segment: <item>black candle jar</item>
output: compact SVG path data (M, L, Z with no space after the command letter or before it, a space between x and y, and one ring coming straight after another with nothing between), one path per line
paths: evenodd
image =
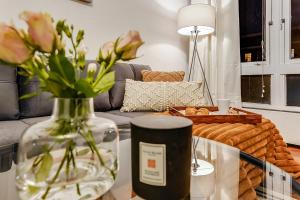
M148 200L170 199L174 200L187 198L189 195L190 187L191 153L192 121L188 119L180 117L149 115L136 118L131 121L131 136L132 148L131 152L132 158L132 181L133 191L139 196Z

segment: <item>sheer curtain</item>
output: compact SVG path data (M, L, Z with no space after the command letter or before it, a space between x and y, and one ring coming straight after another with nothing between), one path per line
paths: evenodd
M216 29L214 34L207 36L200 37L198 41L198 48L202 63L206 74L209 87L214 100L225 98L229 99L234 103L241 103L240 74L240 53L239 30L239 23L238 0L192 0L191 3L207 3L216 7ZM194 81L202 81L202 76L198 60L195 66L196 66L192 80ZM191 38L190 53L190 58L191 58L193 43ZM205 91L205 95L208 103L207 91Z

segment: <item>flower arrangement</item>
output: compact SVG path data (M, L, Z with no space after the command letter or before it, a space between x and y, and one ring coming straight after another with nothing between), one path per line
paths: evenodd
M41 91L50 92L54 97L67 98L83 98L94 97L110 89L114 84L115 75L111 68L118 60L128 61L136 58L136 54L138 49L143 43L138 32L134 31L129 31L129 33L120 37L116 41L105 43L100 50L97 60L101 68L97 71L97 65L90 65L87 70L88 72L86 78L79 75L85 68L85 53L84 49L80 49L84 35L84 30L79 30L75 36L74 25L68 25L65 20L60 20L54 25L51 17L45 13L37 13L25 11L20 16L28 25L28 32L16 29L15 27L4 24L0 24L0 61L19 68L19 74L30 79L37 76L40 82L40 87ZM72 48L66 50L65 44L63 40L65 37L71 41ZM21 98L27 98L39 94L35 93L29 94Z
M2 23L0 25L0 62L7 64L13 67L17 67L19 75L27 77L29 80L37 77L39 81L39 91L34 93L26 94L21 99L33 97L43 92L50 92L54 98L68 98L73 99L92 98L109 90L115 84L115 72L111 70L112 66L119 61L128 61L136 58L137 50L143 43L142 39L137 31L131 31L111 42L107 42L100 48L97 60L99 67L95 64L91 64L85 69L86 65L85 58L86 51L82 48L82 42L84 38L84 30L75 31L73 25L69 25L65 20L54 22L50 15L44 13L40 13L25 11L20 16L28 25L27 31ZM64 173L66 174L67 180L71 177L71 170L77 170L75 154L78 155L89 152L98 159L99 163L110 172L113 179L115 179L115 170L107 167L96 144L96 142L85 117L84 102L78 99L71 109L70 118L61 118L57 119L51 128L47 129L47 135L54 137L67 135L74 132L82 137L90 149L78 150L74 141L67 138L65 142L65 152L55 173L51 175L50 171L53 170L54 157L51 153L54 147L50 145L43 145L43 152L34 159L31 166L31 171L34 175L36 182L44 182L48 185L40 197L43 199L47 198L49 192L62 173L62 168L65 167ZM42 189L33 185L28 187L29 193L33 195ZM72 48L67 48L64 39L69 39ZM77 194L81 195L79 183L76 182ZM55 144L62 144L61 138Z

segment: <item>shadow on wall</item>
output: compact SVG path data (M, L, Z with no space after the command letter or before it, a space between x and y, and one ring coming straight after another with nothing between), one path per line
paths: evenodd
M182 7L187 5L188 4L188 0L155 0L156 3L164 9L170 12L177 13L178 10Z
M141 59L143 56L133 62L137 63L142 63L140 64L146 63L150 65L152 69L152 70L159 71L180 71L185 70L187 63L187 55L185 51L181 48L177 46L166 43L158 43L154 44L151 44L147 46L143 47L145 49L142 49L144 55L151 55L151 58L147 57ZM176 59L176 57L183 58L181 59ZM174 60L178 60L175 63Z
M131 0L134 1L138 8L139 7L144 7L153 12L156 12L158 15L168 17L173 19L174 20L176 19L177 13L177 12L180 8L185 6L188 5L189 0Z
M18 18L19 13L25 10L49 12L55 20L60 19L65 19L77 28L81 28L85 30L85 38L84 43L88 50L87 59L95 59L98 53L99 48L103 42L111 40L115 38L129 30L137 30L141 33L142 37L146 42L144 46L145 51L141 50L138 55L143 55L138 61L145 64L153 64L156 66L165 66L170 69L171 66L181 66L184 70L183 62L187 65L188 61L187 57L188 51L188 38L178 35L176 31L176 21L177 11L180 7L185 6L188 0L128 0L124 1L118 0L93 0L93 6L84 6L76 2L69 0L41 0L43 1L31 0L22 1L16 0L1 0L0 13L0 21L11 21L12 18L16 26L26 28L25 23L22 23ZM160 45L164 51L159 49Z

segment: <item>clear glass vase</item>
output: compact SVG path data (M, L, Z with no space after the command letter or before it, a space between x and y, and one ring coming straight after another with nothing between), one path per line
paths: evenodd
M111 188L115 181L118 170L118 153L119 137L117 128L114 122L107 119L96 117L94 113L93 102L93 98L85 99L70 99L56 98L54 104L53 114L50 119L36 124L27 129L23 134L19 144L18 160L16 182L20 198L25 200L34 199L51 199L55 200L76 199L95 199L103 194Z

